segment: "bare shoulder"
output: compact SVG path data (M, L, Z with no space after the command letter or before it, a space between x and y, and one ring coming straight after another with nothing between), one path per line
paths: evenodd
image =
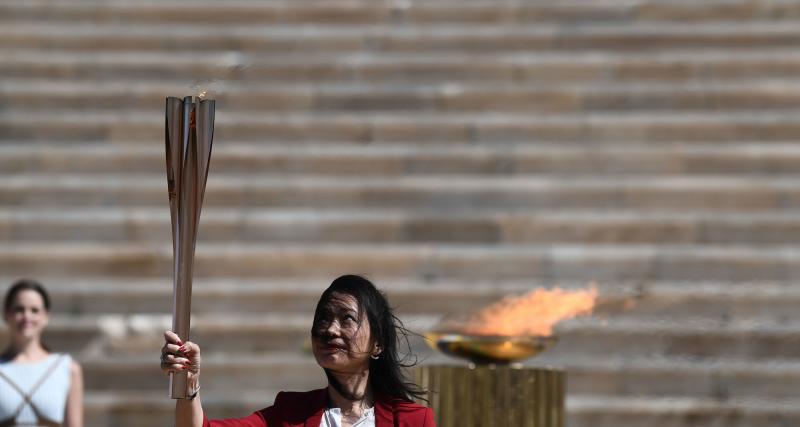
M82 375L82 369L79 363L73 359L72 358L70 368L70 372L72 377L81 377Z

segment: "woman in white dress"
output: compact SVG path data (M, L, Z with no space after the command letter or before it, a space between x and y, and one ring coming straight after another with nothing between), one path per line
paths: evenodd
M8 330L8 343L0 358L0 427L13 426L44 426L83 427L83 379L80 365L67 354L51 352L42 342L42 334L49 321L50 301L48 294L42 285L32 280L22 279L13 284L6 294L4 305L4 317Z

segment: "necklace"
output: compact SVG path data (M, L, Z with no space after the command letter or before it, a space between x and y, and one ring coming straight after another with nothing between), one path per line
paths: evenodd
M367 426L369 425L368 422L371 418L372 408L368 408L361 415L361 417L351 424L352 427ZM329 408L324 411L324 415L326 423L329 427L340 427L341 425L337 423L332 411L333 408ZM344 414L340 410L339 414L343 421L345 418Z

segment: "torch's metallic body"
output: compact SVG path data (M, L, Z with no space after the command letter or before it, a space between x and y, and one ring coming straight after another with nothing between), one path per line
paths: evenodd
M166 116L165 131L167 176L172 229L174 258L173 321L172 329L184 342L189 340L192 278L193 264L197 231L207 177L214 132L214 121L215 105L213 100L201 100L194 103L191 97L180 98L170 97L166 99ZM183 372L170 375L170 397L176 399L187 398L187 373Z

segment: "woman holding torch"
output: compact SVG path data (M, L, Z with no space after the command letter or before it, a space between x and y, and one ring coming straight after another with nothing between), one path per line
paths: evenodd
M200 396L201 359L199 346L191 342L181 342L177 335L169 331L165 333L166 343L162 349L161 368L165 373L187 371L191 391L189 399L178 400L176 407L176 427L286 427L290 426L337 427L434 427L432 410L412 402L413 398L422 396L422 391L404 379L397 349L398 337L405 334L405 330L392 312L384 295L368 280L359 276L347 275L338 278L324 291L317 305L311 330L313 353L317 363L327 375L328 387L306 392L282 392L278 394L273 405L243 418L219 420L209 420L203 412Z
M22 279L13 284L6 294L4 304L5 321L8 327L9 344L0 357L0 427L11 426L44 426L83 427L82 401L83 397L83 383L80 365L65 354L51 352L42 342L42 334L49 321L50 301L48 294L42 285L32 280Z

